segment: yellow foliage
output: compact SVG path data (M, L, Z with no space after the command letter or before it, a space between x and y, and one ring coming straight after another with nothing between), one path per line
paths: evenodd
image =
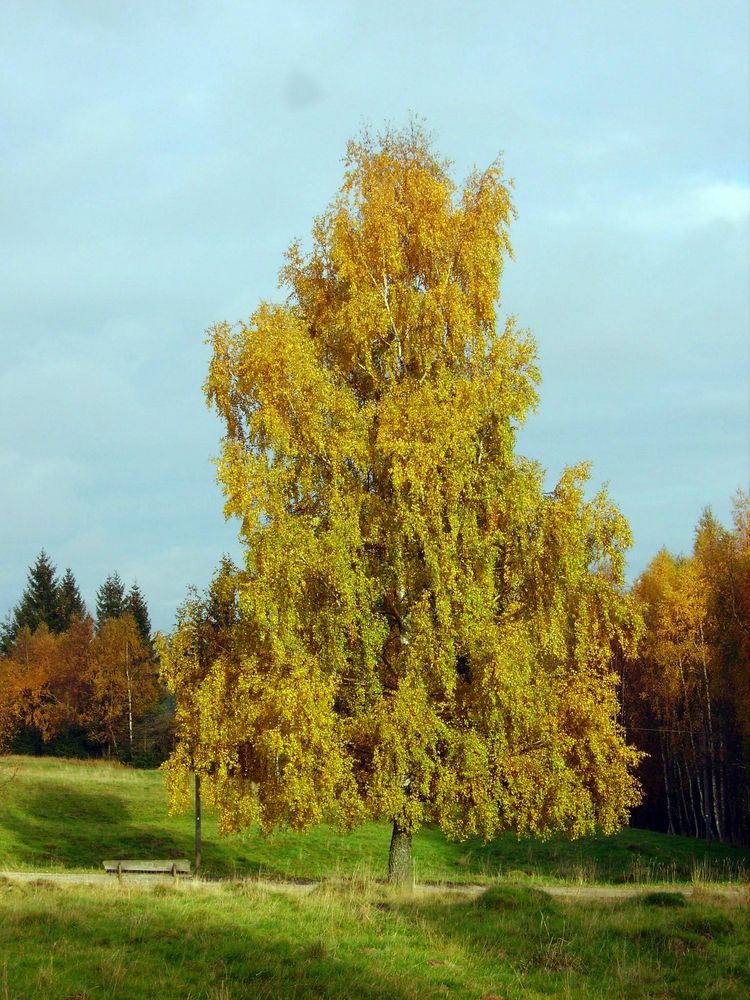
M183 607L177 632L161 644L163 677L177 696L178 748L168 766L174 806L184 801L187 772L199 771L229 830L257 820L267 829L285 823L302 829L328 816L344 825L383 815L407 831L437 821L450 836L492 835L504 827L543 835L559 828L575 834L618 826L639 796L631 771L637 759L615 721L617 704L610 664L613 643L630 648L640 629L637 607L623 592L623 556L630 542L628 525L604 493L585 499L586 466L568 469L551 495L544 492L541 467L516 455L516 431L538 398L534 339L511 319L498 324L499 286L514 208L498 162L471 176L459 194L419 127L349 143L343 188L314 227L310 252L293 243L280 277L290 293L285 305L262 304L246 324L214 326L206 394L227 428L217 467L228 516L238 517L246 552L242 570L224 565L206 599L194 597Z
M745 777L750 736L750 525L748 497L741 493L735 498L734 530L726 530L707 508L697 524L692 556L675 556L662 548L633 587L643 606L647 632L636 656L624 664L629 724L652 753L659 770L644 779L664 796L668 828L717 838L745 836L750 793Z
M132 728L134 719L141 717L144 711L156 702L158 695L156 670L151 651L144 641L134 618L130 613L106 620L91 641L85 678L89 685L91 695L81 717L91 738L114 749L132 743Z

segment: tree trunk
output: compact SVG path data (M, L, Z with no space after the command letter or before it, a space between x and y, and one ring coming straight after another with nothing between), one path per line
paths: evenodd
M709 770L709 752L705 721L704 719L701 734L700 745L702 761L702 781L704 793L702 799L702 803L704 814L705 840L709 841L714 840L714 832L712 823L711 808L711 796ZM700 771L697 776L700 786L701 778Z
M197 772L195 776L195 870L196 874L200 871L201 865L202 835L201 822L201 781L200 776Z
M128 722L129 742L130 754L132 759L133 741L133 722L132 699L132 694L130 670L129 644L126 640L126 673L127 687L128 709Z
M695 781L698 793L699 810L704 824L704 834L706 839L710 839L710 823L707 804L704 799L698 755L695 742L695 735L693 730L692 715L690 711L690 700L688 695L682 660L678 660L683 689L685 712L688 724L688 730L692 752ZM693 801L692 788L692 777L691 780L691 805ZM686 769L690 778L690 770L686 762ZM700 836L696 827L696 837Z
M674 834L675 830L673 820L672 809L672 805L668 775L667 763L660 733L659 741L660 745L661 757L663 765L663 769L665 792L667 812L668 822L668 828L667 833Z
M399 826L398 822L394 820L390 846L388 872L388 881L392 884L404 886L411 886L413 882L412 851L412 834Z
M686 784L689 798L690 809L693 821L693 837L699 838L699 831L698 818L694 800L692 780L687 760L685 760L685 778L682 777L682 769L678 766L681 777L681 786L683 790Z
M725 777L726 769L726 753L723 734L723 724L720 730L720 769L719 773L720 779L719 787L720 805L720 811L722 818L722 824L726 831L729 825L726 801Z
M719 808L716 777L716 759L711 700L707 664L706 649L702 624L699 631L701 644L701 659L703 671L708 729L707 740L709 751L709 761L714 820L717 839L722 841L722 830L719 812Z

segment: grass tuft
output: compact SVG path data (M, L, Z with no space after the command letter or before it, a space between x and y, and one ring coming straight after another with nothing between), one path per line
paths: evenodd
M476 905L485 909L514 911L525 910L532 906L542 912L550 912L556 909L555 902L549 894L539 889L509 884L501 884L490 887L477 897Z
M727 936L735 931L735 921L726 913L694 913L684 919L681 924L685 930L699 935L707 939L712 939Z
M682 908L688 905L686 900L682 894L677 892L657 891L646 893L639 899L643 906L670 908Z

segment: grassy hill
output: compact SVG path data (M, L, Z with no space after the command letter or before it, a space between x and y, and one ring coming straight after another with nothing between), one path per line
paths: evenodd
M169 817L161 772L139 771L107 763L24 757L4 757L0 761L0 870L97 870L104 858L190 857L192 852L192 815ZM612 838L594 837L572 842L557 837L545 842L521 840L508 833L485 845L479 839L451 844L435 829L424 829L414 839L416 874L418 881L480 882L501 876L598 882L732 880L748 875L750 852L722 845L628 828ZM385 875L390 829L384 824L369 824L345 836L325 827L304 835L284 831L264 840L255 832L229 837L218 836L215 817L204 814L203 847L204 873L212 875L319 878L333 875L379 877Z
M113 884L107 888L4 884L0 878L0 996L5 1000L186 1000L271 1000L442 1000L446 995L457 1000L650 1000L745 1000L750 993L750 928L745 907L703 890L686 899L657 893L619 903L558 901L538 889L500 883L475 900L443 896L428 899L399 895L381 887L338 887L324 884L302 899L257 888L253 883L225 883L210 893L160 886L148 891Z
M385 873L389 829L374 823L345 837L325 828L305 836L283 833L265 841L253 832L240 837L218 838L214 817L205 818L204 855L207 869L214 875L355 876L351 881L321 883L304 896L274 893L252 881L221 882L198 890L189 883L145 887L114 879L95 886L54 884L41 876L23 884L0 877L0 997L4 1000L153 1000L242 1000L248 998L436 1000L447 995L463 1000L540 1000L555 997L607 1000L742 1000L750 994L750 924L747 918L747 886L727 889L695 885L689 896L646 889L637 899L553 899L551 882L568 878L620 882L654 876L676 881L709 876L738 878L750 865L747 852L631 829L611 838L535 843L504 836L491 843L450 844L435 830L421 831L415 842L418 879L476 882L504 876L473 899L462 893L404 894L368 880ZM0 870L97 870L103 857L189 856L192 846L192 816L168 817L162 775L108 764L18 757L0 759Z

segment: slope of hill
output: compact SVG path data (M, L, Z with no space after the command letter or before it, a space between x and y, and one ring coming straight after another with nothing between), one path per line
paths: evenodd
M96 870L104 858L191 857L192 848L192 815L169 817L162 774L106 763L15 756L0 758L0 870ZM481 882L501 875L594 882L733 880L748 876L750 852L723 845L627 828L614 837L592 837L573 842L558 837L545 842L519 840L509 833L485 845L479 839L451 844L436 829L423 829L415 838L416 877L421 881ZM232 837L218 836L216 818L209 813L203 820L203 858L205 875L321 878L331 875L377 877L384 876L390 832L386 824L369 824L347 835L323 826L305 835L284 831L264 840L255 831Z

